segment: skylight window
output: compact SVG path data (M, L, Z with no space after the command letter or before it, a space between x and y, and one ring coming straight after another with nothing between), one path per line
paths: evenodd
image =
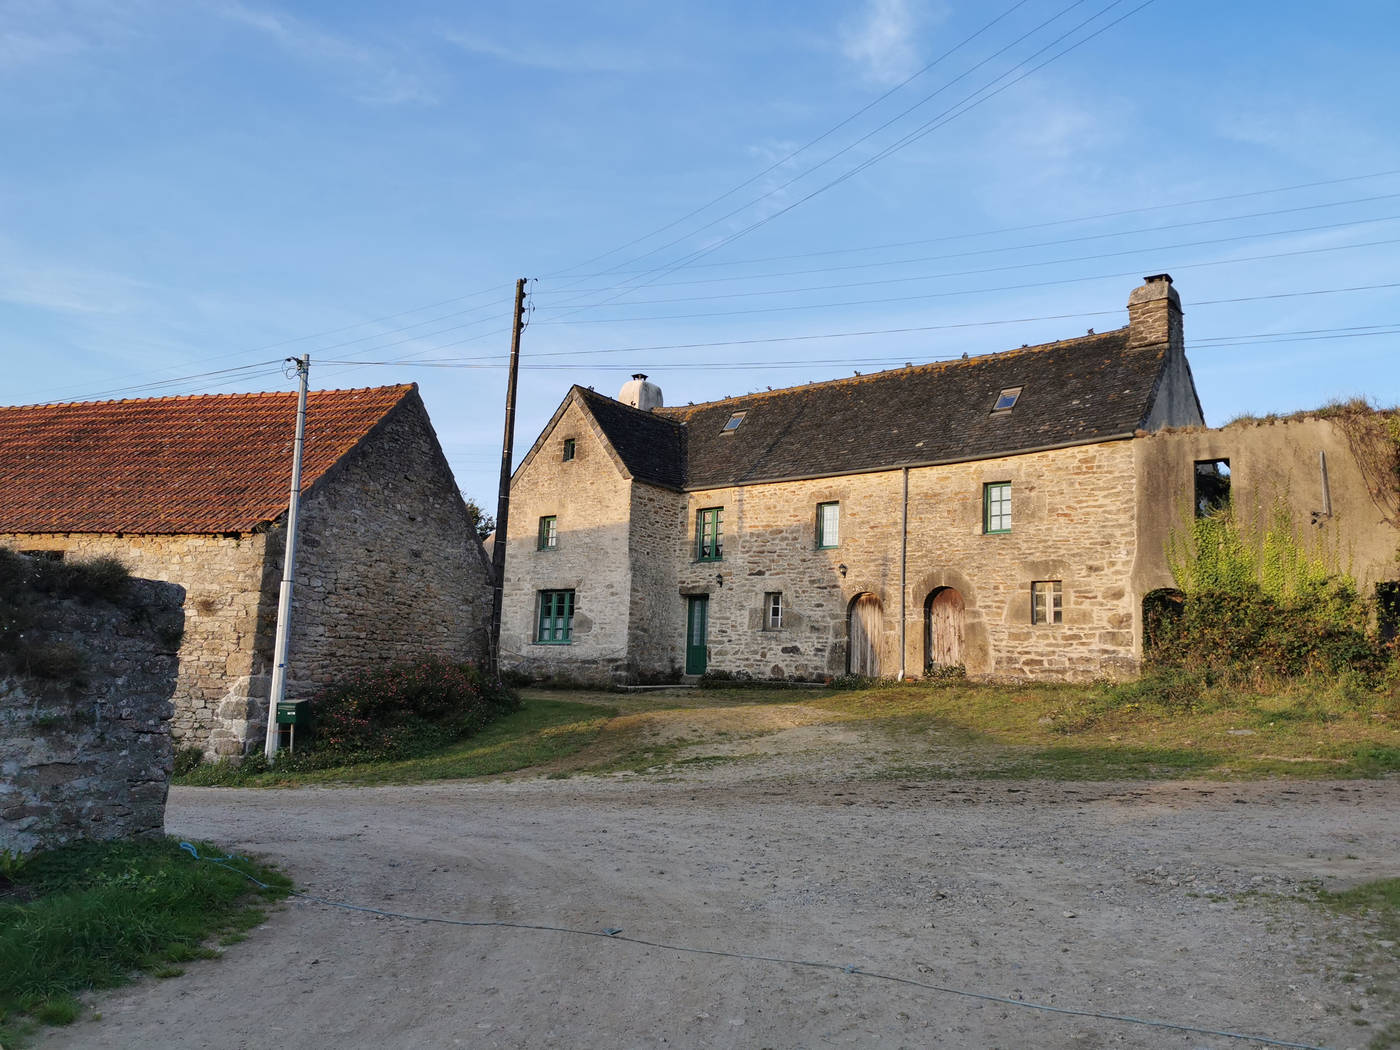
M722 429L722 433L731 433L739 427L745 417L746 412L733 413Z
M1015 405L1022 391L1022 387L1002 389L998 396L992 410L993 413L1009 412Z

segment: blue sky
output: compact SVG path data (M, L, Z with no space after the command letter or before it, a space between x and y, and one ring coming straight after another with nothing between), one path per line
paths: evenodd
M1338 397L1400 402L1400 166L1398 5L1114 0L862 0L796 3L265 3L258 0L0 0L0 307L6 402L291 388L277 361L309 351L316 388L417 381L464 492L494 508L513 280L536 277L524 350L516 455L523 455L572 382L613 394L633 371L647 371L673 405L1121 326L1127 295L1143 274L1172 272L1185 305L1188 352L1209 421L1314 406Z

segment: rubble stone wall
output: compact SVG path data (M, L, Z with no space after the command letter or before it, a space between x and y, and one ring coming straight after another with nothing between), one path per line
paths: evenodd
M185 595L181 587L135 579L121 604L55 602L44 641L67 643L85 654L85 665L75 684L14 677L0 678L0 851L24 853L82 839L107 840L161 835L173 753L170 726L173 694L178 690L179 644Z

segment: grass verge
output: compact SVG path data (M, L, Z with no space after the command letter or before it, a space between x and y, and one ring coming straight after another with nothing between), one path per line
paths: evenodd
M401 760L357 763L328 769L245 772L232 763L206 764L174 780L176 784L203 786L285 787L332 784L367 786L412 783L493 775L548 764L570 756L594 741L607 721L618 713L616 708L594 704L527 696L520 709L502 717L473 736L426 755Z
M282 874L240 858L230 861L237 869L196 861L172 839L139 842L81 843L7 862L0 877L0 1044L14 1048L37 1023L68 1024L82 1013L76 996L88 990L115 987L142 973L163 977L179 975L181 963L220 954L208 942L217 937L236 938L265 919L264 904L287 895L292 885ZM217 846L199 843L200 856L224 856ZM261 889L238 872L245 871L273 888Z

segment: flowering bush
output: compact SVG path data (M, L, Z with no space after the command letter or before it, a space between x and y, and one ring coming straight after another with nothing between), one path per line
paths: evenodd
M394 664L363 672L329 686L312 698L313 744L307 759L314 765L342 764L348 761L395 759L421 754L474 733L501 715L520 706L518 697L494 677L472 663L457 663L431 656L420 661Z

